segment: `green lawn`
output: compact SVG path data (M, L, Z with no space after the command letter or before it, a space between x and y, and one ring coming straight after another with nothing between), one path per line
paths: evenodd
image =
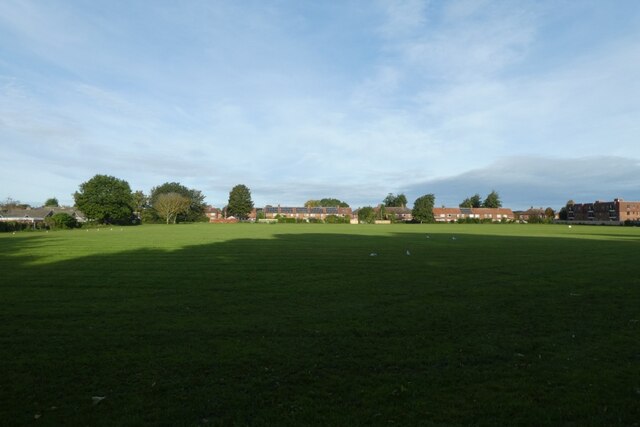
M0 235L0 425L304 425L638 425L640 421L640 228L623 227L584 227L517 225L224 225L196 224L7 234ZM92 396L106 396L99 404L92 404Z

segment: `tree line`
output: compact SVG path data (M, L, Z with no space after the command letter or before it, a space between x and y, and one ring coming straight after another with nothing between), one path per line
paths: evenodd
M103 224L133 224L141 222L150 223L169 223L207 221L205 197L200 190L189 188L177 182L168 182L152 188L148 195L141 191L132 192L131 188L127 181L106 175L95 175L94 177L81 184L78 191L74 193L75 206L86 215L88 220ZM232 215L242 219L248 217L253 207L250 190L245 185L237 185L231 190L226 210L228 215Z

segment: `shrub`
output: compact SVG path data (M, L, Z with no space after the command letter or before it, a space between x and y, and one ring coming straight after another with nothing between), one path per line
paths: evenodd
M62 212L63 213L57 213L52 216L45 219L45 223L49 228L56 229L70 229L78 227L78 223L76 219L72 216L66 213Z

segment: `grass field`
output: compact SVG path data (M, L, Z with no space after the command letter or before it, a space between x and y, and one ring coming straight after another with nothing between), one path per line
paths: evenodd
M0 235L0 424L13 425L346 425L638 425L640 418L640 229L627 227L581 227L517 225L221 225L195 224L191 225L131 227ZM93 405L92 396L106 397Z

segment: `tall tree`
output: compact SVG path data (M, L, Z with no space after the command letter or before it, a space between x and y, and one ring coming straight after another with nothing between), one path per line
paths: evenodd
M547 207L544 212L545 213L545 217L549 220L553 220L555 216L555 212L551 207Z
M472 196L465 199L463 202L459 204L459 207L473 208L477 208L481 207L482 203L481 196L477 193Z
M190 207L191 201L190 199L177 193L174 192L170 193L161 193L156 199L154 207L158 214L165 219L167 225L171 222L176 223L178 215L188 211Z
M155 209L155 204L157 199L160 194L176 193L188 198L190 201L190 205L188 210L179 214L176 219L177 222L191 222L203 219L205 215L206 204L204 202L205 197L199 190L191 189L177 182L168 182L159 186L152 188L149 198L150 205Z
M143 210L148 207L148 198L143 191L138 190L133 193L132 198L132 206L136 215L140 216Z
M358 219L360 223L365 223L370 224L374 222L376 214L374 208L370 206L366 206L359 209L358 210Z
M227 215L242 219L247 219L254 206L249 188L241 184L233 187L229 195L229 199L227 207Z
M394 195L393 193L389 193L385 198L383 201L384 206L389 207L406 207L407 203L407 199L405 195L403 194Z
M74 193L75 204L89 219L102 223L116 223L123 224L130 223L133 210L132 205L132 193L129 184L124 180L119 179L112 176L98 174L86 182L82 183L79 188L79 191Z
M59 205L58 199L54 197L46 200L44 206L49 207L58 207Z
M487 196L482 205L482 207L489 208L498 208L502 207L502 204L498 194L495 190L491 190L493 191L488 195Z
M427 194L420 197L415 200L414 205L412 212L412 216L415 221L419 221L421 223L429 223L434 222L433 208L435 203L435 196L432 194Z

